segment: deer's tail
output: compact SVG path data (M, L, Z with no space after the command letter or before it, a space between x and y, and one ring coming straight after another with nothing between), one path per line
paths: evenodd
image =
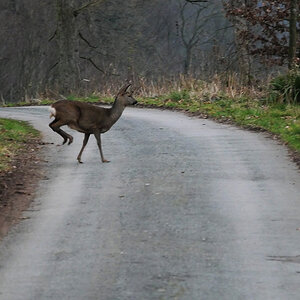
M50 114L50 118L57 116L56 115L56 109L51 105L49 108Z

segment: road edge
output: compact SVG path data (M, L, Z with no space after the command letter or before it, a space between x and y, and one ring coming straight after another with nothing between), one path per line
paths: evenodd
M44 163L42 151L44 149L42 139L43 138L40 137L36 138L30 139L23 151L16 156L12 163L13 168L9 171L0 173L0 180L3 187L4 185L0 201L0 241L6 235L13 226L23 220L22 214L30 205L34 199L40 179L44 178L44 169L43 167Z

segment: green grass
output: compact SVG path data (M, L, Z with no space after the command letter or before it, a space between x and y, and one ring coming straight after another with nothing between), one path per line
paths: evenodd
M9 170L12 167L11 164L14 158L22 151L26 150L29 141L39 136L39 132L33 128L27 123L23 121L19 121L7 119L0 119L0 172Z

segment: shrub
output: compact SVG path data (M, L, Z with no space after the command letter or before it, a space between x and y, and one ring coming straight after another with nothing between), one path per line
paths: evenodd
M186 101L190 100L190 95L188 91L187 90L183 90L181 91L174 91L169 94L169 98L174 101L186 100Z
M270 84L271 89L271 93L270 98L278 102L289 103L300 103L300 70L296 68L296 70L289 71L286 75L281 75L273 79Z

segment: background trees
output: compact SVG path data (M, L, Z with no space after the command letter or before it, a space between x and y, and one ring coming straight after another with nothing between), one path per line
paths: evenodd
M50 97L73 93L88 92L100 88L105 84L130 78L139 78L145 81L159 81L163 78L167 80L183 74L199 78L208 78L217 73L240 72L249 82L264 63L271 67L275 64L287 65L289 49L293 49L290 56L299 56L299 26L297 22L299 10L296 0L272 1L227 0L222 3L217 0L155 0L151 1L137 0L68 0L45 1L31 0L3 0L0 5L0 35L2 42L0 46L0 99L5 102L32 99L46 92ZM289 40L295 45L289 48ZM291 32L289 24L294 24ZM290 3L296 3L293 9ZM295 36L294 41L288 37Z

